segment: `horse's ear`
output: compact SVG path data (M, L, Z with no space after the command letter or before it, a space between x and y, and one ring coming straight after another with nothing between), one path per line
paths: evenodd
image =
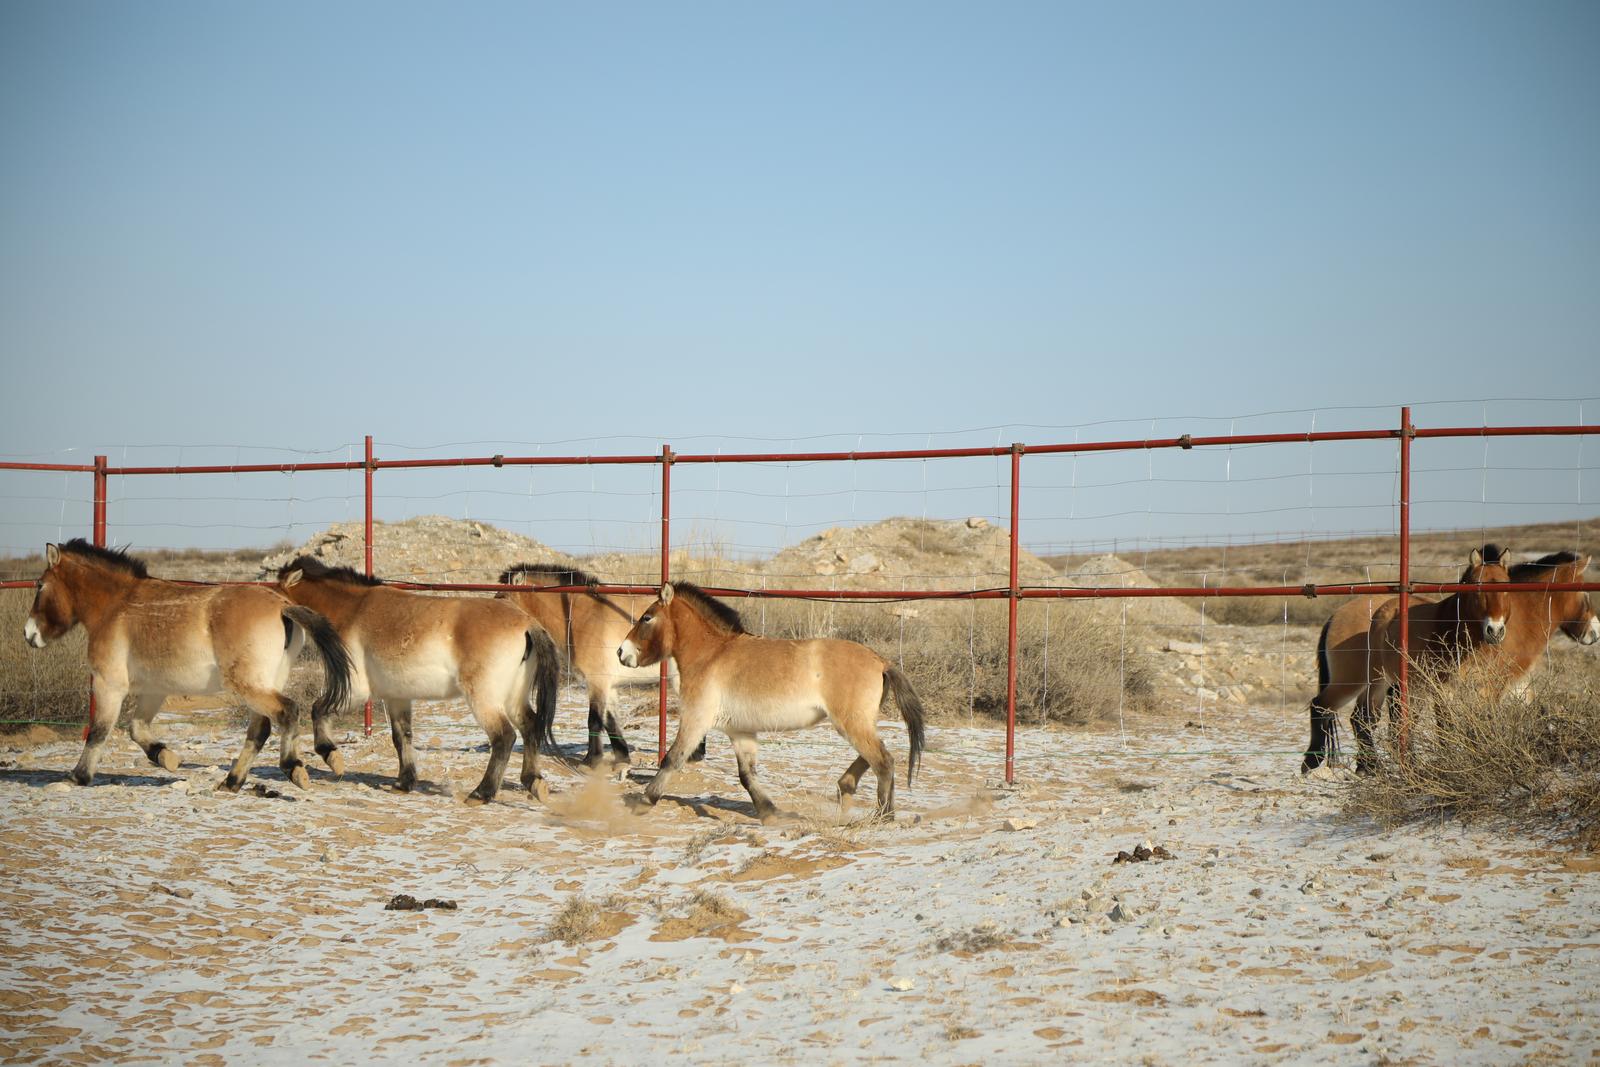
M669 583L664 583L661 588L658 594L658 598L663 605L670 604L673 598L674 592L673 586Z
M1502 567L1508 569L1512 566L1513 558L1512 549L1508 546L1501 546L1499 561Z
M300 582L303 577L303 572L298 568L288 572L281 580L284 588L291 588Z
M47 543L45 553L47 562L47 566L52 568L58 565L61 557L59 546L53 543Z
M1469 566L1473 568L1479 567L1483 564L1484 558L1481 549L1474 547L1469 555Z
M1578 564L1574 572L1575 577L1583 575L1587 570L1593 556L1585 556Z

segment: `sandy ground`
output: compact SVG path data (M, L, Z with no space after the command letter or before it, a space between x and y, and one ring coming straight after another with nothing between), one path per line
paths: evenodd
M184 758L176 774L150 767L124 733L116 736L91 789L62 783L78 747L68 741L0 752L0 1061L77 1063L538 1062L848 1063L852 1062L1567 1063L1600 1059L1600 861L1520 838L1448 826L1386 831L1339 817L1339 782L1298 776L1303 718L1253 706L1211 713L1200 730L1181 714L1096 731L1022 730L1017 789L1001 789L1003 734L986 725L935 727L917 785L899 790L899 822L838 826L832 785L850 758L842 741L824 729L773 739L762 748L762 778L795 822L755 823L725 741L654 810L631 810L648 768L621 784L556 765L549 806L510 790L487 808L462 804L487 759L482 735L462 705L420 705L416 725L424 788L407 796L386 791L396 768L386 733L347 737L345 778L316 769L308 793L282 780L272 746L241 795L214 793L239 735L216 715L167 715L161 724ZM565 691L559 734L578 751L581 693ZM385 911L398 893L454 900L457 910ZM1148 841L1173 858L1117 865L1115 855ZM891 747L903 761L904 732L888 723Z

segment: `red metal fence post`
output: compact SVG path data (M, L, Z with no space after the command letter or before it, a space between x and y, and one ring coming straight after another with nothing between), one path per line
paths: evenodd
M1409 405L1401 409L1400 447L1399 532L1400 543L1398 608L1400 627L1400 659L1398 685L1399 745L1400 760L1405 761L1409 750L1409 735L1410 727L1408 695L1409 648L1410 548L1410 496L1411 443L1414 435Z
M364 491L364 528L365 574L369 577L373 575L373 481L375 466L373 451L373 439L370 434L365 436ZM371 736L373 717L372 702L369 697L364 706L364 728L366 736Z
M1018 616L1020 599L1019 552L1019 519L1020 463L1024 446L1014 442L1011 453L1010 536L1009 565L1006 730L1005 782L1009 785L1014 784L1015 729L1018 662Z
M102 548L106 546L107 494L107 456L97 455L94 459L92 517L92 540L94 545ZM96 703L91 679L89 698L88 720L85 725L83 737L87 741L96 713Z
M661 582L663 587L670 579L670 477L673 455L670 445L662 446L661 467L661 555L660 562ZM668 675L668 660L664 657L660 664L658 719L658 767L664 764L666 750Z

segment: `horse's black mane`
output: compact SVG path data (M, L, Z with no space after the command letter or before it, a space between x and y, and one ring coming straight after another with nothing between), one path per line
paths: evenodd
M336 581L367 586L378 586L384 584L382 579L361 573L348 566L332 567L312 557L303 555L280 567L278 574L279 579L284 579L291 571L299 570L305 579Z
M747 633L740 613L728 605L712 597L698 586L686 581L675 581L671 584L677 596L685 597L715 624L732 634L742 634Z
M1518 564L1510 569L1512 581L1522 581L1537 580L1542 576L1542 572L1578 562L1582 557L1575 551L1562 551L1549 554L1535 561Z
M64 553L96 561L134 577L142 579L150 577L146 565L142 560L126 555L126 549L111 549L95 545L84 538L78 537L57 546Z
M523 575L536 575L545 576L555 579L551 584L558 585L597 585L600 581L591 574L573 566L549 563L524 563L516 563L501 573L498 580L499 584L518 584L517 577ZM530 581L529 585L537 584Z

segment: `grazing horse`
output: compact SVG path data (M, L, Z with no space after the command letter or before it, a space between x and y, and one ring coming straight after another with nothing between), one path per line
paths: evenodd
M79 785L90 785L104 746L127 694L135 697L127 728L152 763L171 771L180 766L176 753L152 735L151 723L168 695L232 692L252 710L245 746L219 788L237 791L276 721L280 730L280 768L298 787L307 788L310 778L298 754L298 706L285 692L291 667L309 635L325 666L324 690L311 707L318 748L336 775L343 772L342 759L328 734L324 718L344 705L352 668L346 648L325 618L269 589L250 586L193 585L151 578L143 561L78 539L46 546L47 568L38 581L36 596L23 630L27 644L40 649L81 622L86 627L95 707L83 752L70 777Z
M448 699L464 695L490 740L490 759L482 780L469 796L468 803L486 803L496 796L520 726L524 741L522 784L542 800L548 792L538 766L535 698L548 716L556 698L558 671L556 651L548 633L512 605L496 599L430 596L399 589L347 567L332 567L302 555L279 569L278 586L284 595L325 615L349 647L354 663L350 700L356 704L371 697L383 700L399 762L396 789L409 792L417 780L412 737L412 701L419 699Z
M598 586L599 580L584 571L564 565L517 563L499 576L499 584L528 586L530 591L504 592L496 595L512 602L538 622L554 638L572 667L584 677L589 696L587 765L597 765L603 757L602 736L608 737L613 756L623 763L631 762L631 751L611 704L619 686L659 685L659 669L623 666L614 652L642 610L651 602L651 597L629 595L611 596L589 591L578 593L536 592L542 586ZM676 670L669 663L669 680L677 686ZM540 737L549 735L550 724L541 724Z
M729 735L736 756L740 780L752 799L757 817L766 822L777 809L755 780L758 730L797 730L828 721L860 754L837 782L840 807L846 809L864 771L870 766L876 777L879 814L893 816L893 758L878 736L877 717L892 693L905 721L909 738L907 781L910 786L925 743L922 704L902 672L862 644L838 639L782 640L747 634L738 613L692 584L682 581L663 584L656 599L629 631L616 653L627 667L647 667L669 656L678 662L682 702L679 729L662 766L644 792L652 804L659 800L672 776L683 768L687 755L714 726Z

